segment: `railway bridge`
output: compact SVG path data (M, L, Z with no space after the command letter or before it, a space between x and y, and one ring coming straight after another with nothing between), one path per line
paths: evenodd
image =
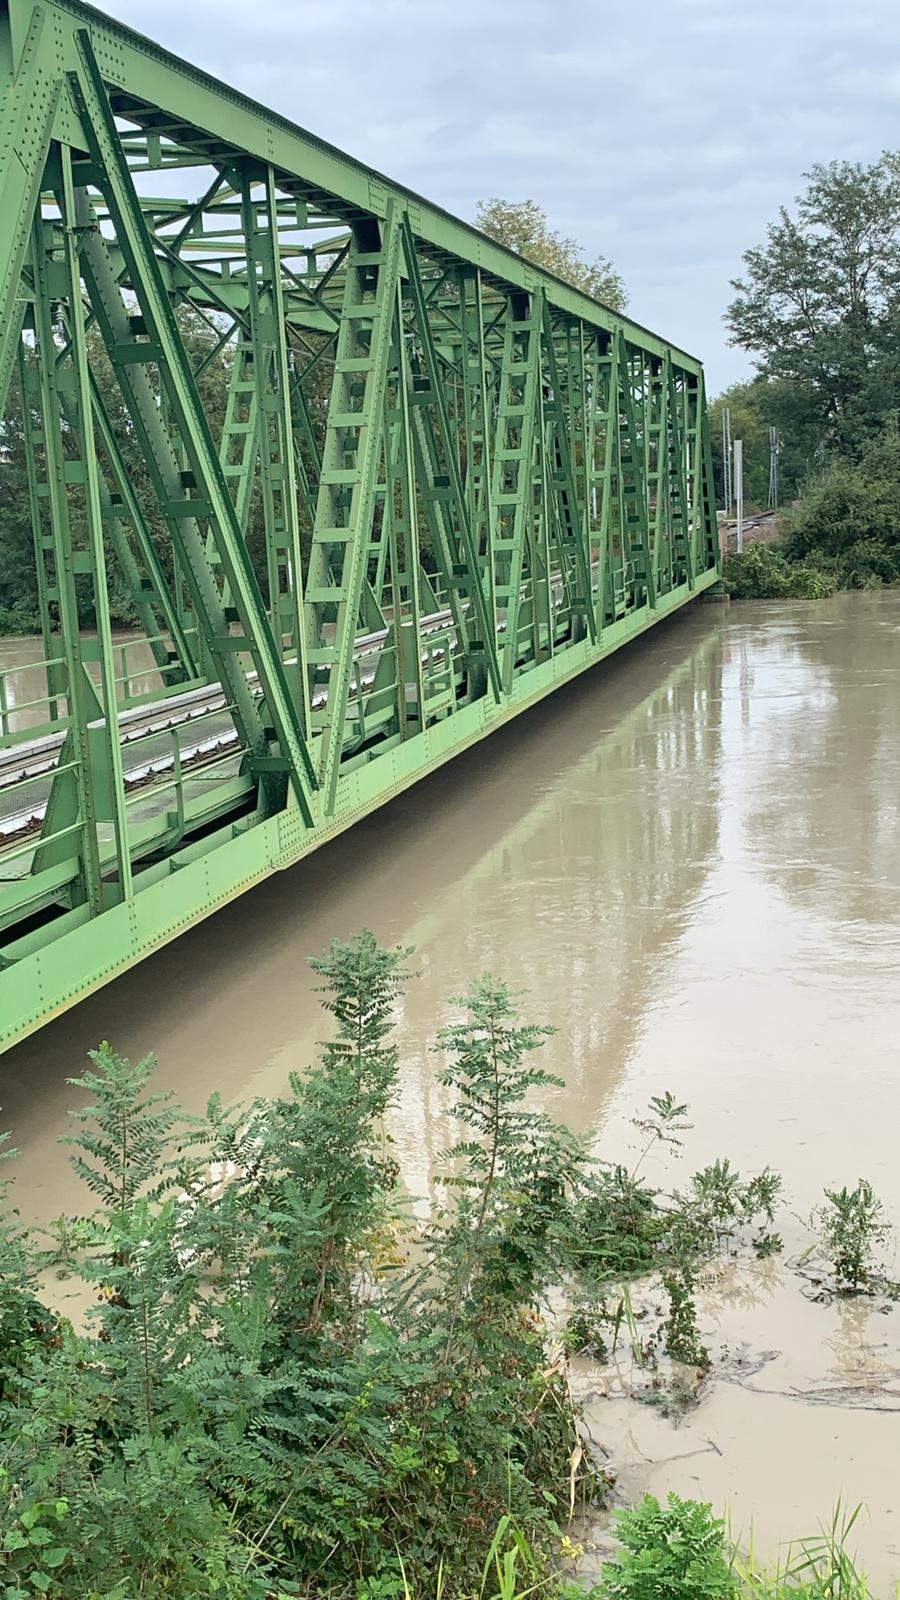
M702 368L691 356L493 242L440 209L76 0L0 0L0 543L16 471L27 482L42 660L26 704L15 669L0 672L0 1050L9 1046L233 897L298 859L719 581L719 557ZM139 671L113 635L111 596L125 597L152 669Z

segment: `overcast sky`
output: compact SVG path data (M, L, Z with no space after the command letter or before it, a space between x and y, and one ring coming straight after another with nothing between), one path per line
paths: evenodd
M626 279L632 316L705 360L710 394L750 372L750 358L728 347L722 316L743 249L763 240L766 223L797 193L809 164L835 158L868 161L900 143L900 0L617 0L324 0L107 0L108 10L166 46L468 220L480 198L535 199L545 208L552 226L611 258Z

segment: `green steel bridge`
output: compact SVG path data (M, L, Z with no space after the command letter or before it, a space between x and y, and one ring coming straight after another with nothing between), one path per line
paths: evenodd
M84 4L0 0L0 395L7 420L0 435L0 542L16 438L24 455L43 657L25 706L16 668L0 671L0 1050L9 1046L230 899L304 855L719 581L719 558L702 369L696 360L399 186ZM127 595L151 670L136 671L112 635L110 594ZM224 371L222 407L210 400L209 370Z

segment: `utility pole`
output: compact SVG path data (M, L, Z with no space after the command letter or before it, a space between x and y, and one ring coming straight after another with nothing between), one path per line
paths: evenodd
M768 509L773 510L777 509L778 499L778 469L777 464L778 444L775 426L769 428L770 464L768 499Z
M742 439L735 439L733 445L734 479L734 490L736 514L736 553L743 553L743 476Z
M731 515L732 503L732 447L730 407L725 406L722 412L723 462L723 481L724 509L727 517Z

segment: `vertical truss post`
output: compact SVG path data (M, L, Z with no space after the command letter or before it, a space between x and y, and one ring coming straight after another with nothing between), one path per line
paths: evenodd
M671 362L667 354L667 402L669 421L669 466L672 501L672 584L687 582L692 585L694 581L694 565L689 533L689 509L685 453L685 440L680 413L679 392Z
M498 567L497 600L506 620L503 648L503 686L507 694L511 691L518 654L518 639L522 581L532 534L533 486L536 423L540 397L540 367L539 354L542 292L538 290L532 295L511 295L505 323L497 424L497 440L492 456L493 474L492 497L498 519L495 546Z
M495 639L497 630L495 557L496 513L491 494L491 431L487 371L488 359L485 344L482 282L480 268L458 272L458 288L462 334L461 360L466 449L466 470L465 485L474 545L478 552L480 569L485 590L491 636Z
M554 330L549 309L545 300L543 314L544 337L550 393L547 408L552 426L554 459L551 474L558 513L561 576L569 595L573 614L586 618L591 641L596 641L596 626L591 603L591 574L590 553L585 536L585 524L580 505L570 442L574 421L571 397L567 412L564 403L560 368L554 344ZM569 576L569 567L574 566L574 584Z
M302 730L198 394L127 163L87 30L75 32L82 66L73 77L92 162L91 179L102 187L141 310L147 340L138 339L125 314L115 274L100 293L105 245L98 232L87 240L84 257L87 272L93 274L92 305L102 323L124 390L136 400L151 466L209 650L230 690L254 770L260 773L270 809L280 809L284 795L276 775L287 773L306 823L312 824L311 790L315 781ZM168 440L163 447L143 403L149 398L155 423L162 426L143 367L150 361L158 365L161 381L190 464L186 475L179 472ZM197 520L208 522L236 616L226 616L216 576L207 559ZM252 656L272 726L270 734L260 717L238 658L242 652ZM231 620L240 623L241 634L231 633Z
M569 404L573 411L572 432L573 458L584 547L586 552L588 578L587 601L593 620L592 638L598 638L602 625L602 616L598 614L595 586L599 577L599 551L595 537L597 518L593 481L596 444L596 437L593 392L596 379L596 340L590 340L589 328L580 320L569 332L569 364L572 380L572 397ZM580 418L580 427L575 426L574 413Z
M133 891L121 750L118 727L118 710L97 459L85 332L71 150L67 145L60 145L62 186L60 194L67 280L68 318L75 383L73 397L78 420L77 435L81 456L77 480L82 483L85 503L88 565L92 577L94 612L100 670L102 725L93 722L88 731L93 769L100 767L101 782L93 784L97 819L114 824L117 890L107 890L113 899L128 899Z
M595 333L591 341L590 408L589 492L591 497L591 514L597 524L598 540L596 595L596 625L599 638L608 618L613 621L615 615L614 582L614 553L612 547L612 506L614 474L618 464L617 344L618 333L604 336L605 345L601 354L600 339ZM597 461L598 446L602 453L601 461Z
M405 212L402 221L405 263L424 371L414 381L417 433L423 472L420 487L425 497L431 500L439 529L444 567L460 641L470 662L486 665L487 675L496 699L500 698L500 680L496 648L473 531L459 469L458 438L451 429L444 388L413 232ZM430 412L437 417L437 431L431 426ZM465 610L455 602L460 597L468 602Z
M383 535L390 543L394 641L399 725L402 736L424 729L426 711L420 628L419 578L419 550L411 420L403 341L402 290L398 281L394 319L394 344L391 357L392 381L385 403L385 528ZM415 712L410 713L408 689L412 689Z
M347 259L347 269L306 594L307 662L318 683L325 691L325 710L312 712L312 726L323 731L318 765L326 815L334 811L354 660L355 644L368 557L384 425L384 408L400 262L400 230L392 204L376 241L374 223L362 229Z
M131 881L101 521L87 370L69 149L60 152L63 262L49 248L40 214L36 214L33 237L35 356L40 386L41 417L40 438L47 479L36 491L47 503L50 535L42 537L42 563L51 552L55 577L46 598L58 607L61 639L67 666L68 731L44 815L41 840L31 864L34 874L69 857L72 845L59 835L77 831L81 841L79 877L71 898L87 902L92 916L101 913L105 904L130 895ZM98 636L94 654L102 669L99 699L87 671L87 657L81 632L76 577L89 578ZM98 823L113 822L117 872L115 882L103 882ZM67 362L61 357L55 341L51 307L63 299L67 300L70 339ZM70 513L70 496L80 491L84 503L86 538L77 541ZM66 452L63 430L64 393L76 424L77 457Z
M538 410L535 430L534 455L527 525L527 548L530 552L529 577L521 607L526 616L530 609L532 634L532 658L536 662L553 656L555 648L556 614L554 587L553 553L559 550L558 508L549 488L549 462L552 447L548 438L547 391L541 342L539 337L536 342Z
M285 666L290 652L290 674L304 734L310 725L303 617L302 572L295 455L291 411L291 386L279 241L279 223L274 174L270 164L262 172L248 171L243 176L241 198L247 269L261 486L266 543L270 615L276 648ZM257 200L252 190L261 182L264 196Z
M54 558L57 546L51 530L48 534L45 524L44 510L50 510L48 497L38 493L39 476L35 444L44 440L40 376L34 362L26 359L25 344L23 339L19 345L18 370L30 516L32 526L38 599L48 692L48 715L53 722L60 715L60 702L65 693L66 669L57 664L61 645L54 634L50 606L47 561ZM36 429L34 417L35 408L41 419Z
M242 333L237 342L230 368L225 416L219 450L219 460L226 482L233 487L233 497L238 523L246 536L254 479L254 470L258 446L257 423L257 384L255 370L253 343ZM207 552L210 559L217 563L212 535L207 537Z
M624 344L620 340L619 363L620 406L625 426L625 439L620 441L620 493L623 516L623 535L627 541L627 557L632 562L635 579L635 604L655 605L655 588L646 493L645 448L638 428L634 394L634 379L630 360L626 354Z
M694 547L694 572L704 570L714 563L719 566L721 558L719 545L713 469L704 376L701 370L698 377L691 376L687 382L696 392L696 422L695 470L700 481L700 513Z
M629 554L628 513L624 481L623 440L622 357L622 333L617 330L610 347L611 359L608 378L609 384L609 403L613 411L613 421L610 430L612 456L611 505L615 505L615 530L610 522L610 581L613 619L618 619L628 608L630 599L629 584L633 584L633 565Z
M666 409L666 387L664 367L661 358L651 358L643 426L645 442L648 523L648 533L652 528L651 549L651 562L656 592L664 592L666 585L661 583L662 553L667 529L668 497L668 463Z

